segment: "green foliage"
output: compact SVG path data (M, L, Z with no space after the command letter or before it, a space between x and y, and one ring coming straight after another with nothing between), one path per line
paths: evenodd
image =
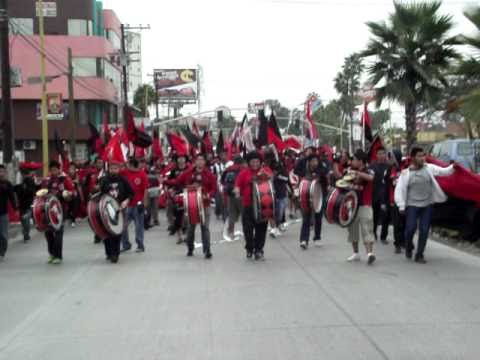
M455 37L449 37L449 33L453 27L452 16L437 14L441 5L440 1L420 2L416 1L410 3L394 2L395 12L390 15L388 21L374 22L367 23L372 36L365 51L360 54L364 57L375 57L374 61L368 66L369 80L377 88L377 103L378 107L385 99L397 101L405 106L407 134L407 145L411 146L416 140L416 120L419 107L433 107L441 98L442 93L448 83L445 76L453 60L460 59L453 46L459 44L459 39Z
M340 96L337 104L342 108L343 113L351 117L356 105L358 105L358 100L357 95L360 89L360 81L364 66L362 62L362 59L359 54L353 54L346 58L342 67L342 71L338 73L334 80L335 88Z
M141 85L135 92L134 97L134 106L140 109L142 113L145 117L148 117L148 109L151 105L155 104L156 96L154 88L150 84Z

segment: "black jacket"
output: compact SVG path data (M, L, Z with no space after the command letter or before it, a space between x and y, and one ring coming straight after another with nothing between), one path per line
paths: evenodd
M33 203L37 189L40 187L36 185L34 179L30 177L25 177L22 182L14 187L15 193L17 194L19 209L21 214L25 214L28 210L29 211Z
M15 197L14 193L14 189L12 185L9 181L0 180L0 215L6 215L8 212L8 202L9 200L11 204L15 209L16 205Z

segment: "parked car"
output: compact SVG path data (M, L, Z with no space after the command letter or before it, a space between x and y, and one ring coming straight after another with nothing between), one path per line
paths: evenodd
M455 139L453 140L446 140L441 142L435 143L431 149L430 154L435 157L445 162L455 161L460 164L476 173L480 172L480 140Z

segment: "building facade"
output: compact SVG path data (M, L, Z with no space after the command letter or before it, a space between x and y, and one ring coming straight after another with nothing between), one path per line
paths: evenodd
M55 155L54 140L56 133L63 140L69 140L72 133L72 125L69 120L68 61L68 50L71 48L74 80L73 97L75 101L77 153L71 156L77 159L85 159L87 152L86 142L90 136L88 122L98 126L106 119L110 123L117 123L121 98L121 67L119 61L121 30L120 21L112 10L104 10L101 1L91 0L56 0L56 14L50 13L44 18L45 40L46 74L48 78L47 93L56 99L63 99L59 115L49 119L50 154ZM12 89L12 102L16 150L24 151L25 159L31 161L41 161L41 145L42 123L40 118L41 86L39 81L40 71L40 50L39 23L35 8L36 0L17 0L9 2L11 57L11 66L21 70L22 85Z
M130 104L134 104L134 95L138 88L143 85L142 58L142 47L141 34L134 32L126 32L126 48L129 55L129 61L127 73L128 75L128 99Z

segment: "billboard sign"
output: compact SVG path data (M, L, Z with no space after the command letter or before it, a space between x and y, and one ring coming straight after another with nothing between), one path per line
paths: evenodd
M156 90L158 94L159 104L165 104L176 103L193 104L197 101L198 93L197 95L198 83L198 70L194 69L158 69L154 71L154 79Z
M161 69L159 70L154 70L154 74L155 84L157 90L165 89L182 85L192 84L197 82L197 69Z

